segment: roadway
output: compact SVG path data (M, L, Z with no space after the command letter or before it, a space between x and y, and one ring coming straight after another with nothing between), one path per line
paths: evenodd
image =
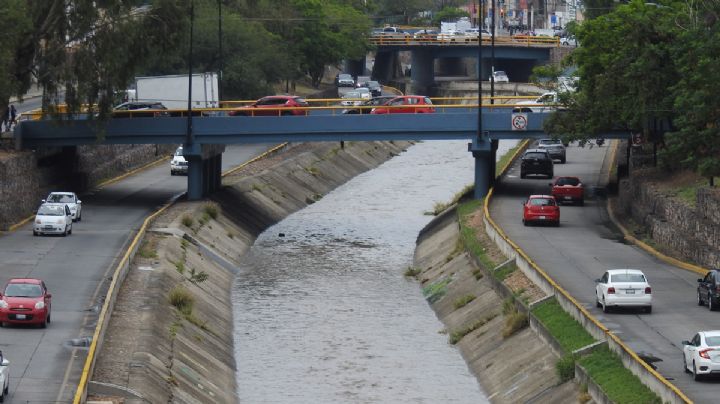
M128 243L149 213L186 189L187 177L170 176L169 164L165 162L83 196L82 222L73 224L73 234L67 237L33 237L30 224L0 237L0 284L4 285L8 279L18 277L34 277L44 279L52 295L52 322L47 329L19 326L11 326L0 329L0 348L10 363L10 403L25 403L71 402L75 392L86 354L86 348L72 346L71 340L92 335L102 298L98 293L103 283L107 280ZM229 146L223 156L223 169L231 168L271 148L266 143L240 146Z
M586 200L585 206L561 206L561 227L525 227L521 222L522 200L531 194L549 194L548 179L519 179L519 164L515 164L498 186L489 213L498 224L531 258L607 327L619 336L637 353L663 360L654 363L660 373L673 383L694 401L700 403L717 402L720 389L720 380L696 382L682 370L682 340L689 340L699 330L720 329L720 316L696 305L697 274L668 265L632 245L621 243L622 235L609 222L604 199L592 196ZM643 270L653 288L653 313L647 314L629 310L619 310L606 314L595 306L595 281L608 268L635 268ZM600 183L603 160L609 157L609 147L582 148L570 145L567 149L567 164L555 164L555 176L567 175L580 177L586 188L586 194Z

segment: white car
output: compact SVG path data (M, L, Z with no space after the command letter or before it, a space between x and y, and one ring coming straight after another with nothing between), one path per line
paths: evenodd
M170 162L171 176L178 175L188 175L188 163L183 155L183 147L181 146L176 149L176 150Z
M42 200L42 203L52 203L65 204L69 206L72 216L73 221L82 221L82 203L74 192L51 192L46 199Z
M552 111L557 109L556 104L559 102L558 97L556 92L548 92L543 94L539 97L534 100L530 101L520 101L516 103L521 106L514 108L513 112L535 112L535 113ZM527 107L523 106L527 104Z
M638 307L643 309L648 313L652 313L652 298L651 287L642 271L635 269L610 269L604 273L602 277L596 280L596 303L597 307L602 307L604 313L608 313L611 308L616 307Z
M72 233L72 225L73 223L71 211L68 205L59 203L45 203L40 206L37 212L33 225L33 236L44 234L59 234L66 236Z
M509 79L505 71L494 71L494 73L489 77L489 81L492 81L494 76L494 81L497 83L505 82L503 83L509 83Z
M695 381L700 380L704 375L720 374L720 330L715 330L711 331L700 331L693 337L691 341L682 341L683 349L684 368L686 372L692 373Z
M363 100L371 98L370 94L369 89L365 88L360 88L346 93L343 95L340 104L344 106L353 106L362 105ZM364 98L363 94L367 94L368 96ZM366 90L366 92L362 92L359 90Z
M0 402L4 402L9 392L10 362L6 359L4 357L0 350L0 385L2 386L2 390L0 392Z

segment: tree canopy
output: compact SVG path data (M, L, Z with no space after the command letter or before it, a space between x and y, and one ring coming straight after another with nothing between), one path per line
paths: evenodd
M575 29L580 45L570 57L569 62L578 66L579 90L567 100L567 110L552 117L545 126L549 131L571 138L593 137L604 131L620 129L644 134L645 138L659 142L661 146L661 161L668 168L688 168L708 177L720 175L720 146L716 140L720 134L720 100L717 96L720 84L720 69L716 68L717 55L720 48L720 26L716 23L720 10L720 4L709 2L686 2L672 1L661 4L654 4L639 0L633 0L586 21ZM672 123L671 131L665 134L664 139L657 137L656 127L668 122Z

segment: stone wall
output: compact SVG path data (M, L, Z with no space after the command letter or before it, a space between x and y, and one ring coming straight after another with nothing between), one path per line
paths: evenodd
M70 147L59 149L15 152L11 151L0 151L0 230L5 230L33 214L41 200L48 192L61 189L81 193L102 181L124 173L165 156L170 156L177 146L171 145L104 145L102 146L80 146L76 148Z
M618 205L621 214L628 216L643 227L652 240L685 261L693 262L705 267L720 267L720 206L720 192L716 189L699 189L695 207L690 207L678 200L661 193L652 178L647 175L647 171L637 170L628 178L622 179L619 183Z

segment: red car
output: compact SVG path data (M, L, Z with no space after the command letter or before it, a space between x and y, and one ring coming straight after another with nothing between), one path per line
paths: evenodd
M387 102L381 107L375 108L371 110L370 114L381 114L404 113L434 113L435 109L430 98L423 96L416 96L399 96L392 99Z
M523 216L522 221L525 226L531 223L548 223L558 227L560 220L560 210L555 198L549 195L531 195L523 204Z
M568 202L574 203L581 206L584 205L584 188L581 180L577 177L558 177L554 183L550 183L551 189L551 194L559 203Z
M6 323L23 324L35 324L40 325L44 329L51 320L51 295L48 291L46 286L42 280L26 278L17 278L9 281L0 295L0 325L5 325Z
M294 107L309 107L308 103L304 98L297 96L268 96L260 99L252 104L238 108L228 113L229 116L277 116L300 115L308 115L310 110L302 109L286 109Z

